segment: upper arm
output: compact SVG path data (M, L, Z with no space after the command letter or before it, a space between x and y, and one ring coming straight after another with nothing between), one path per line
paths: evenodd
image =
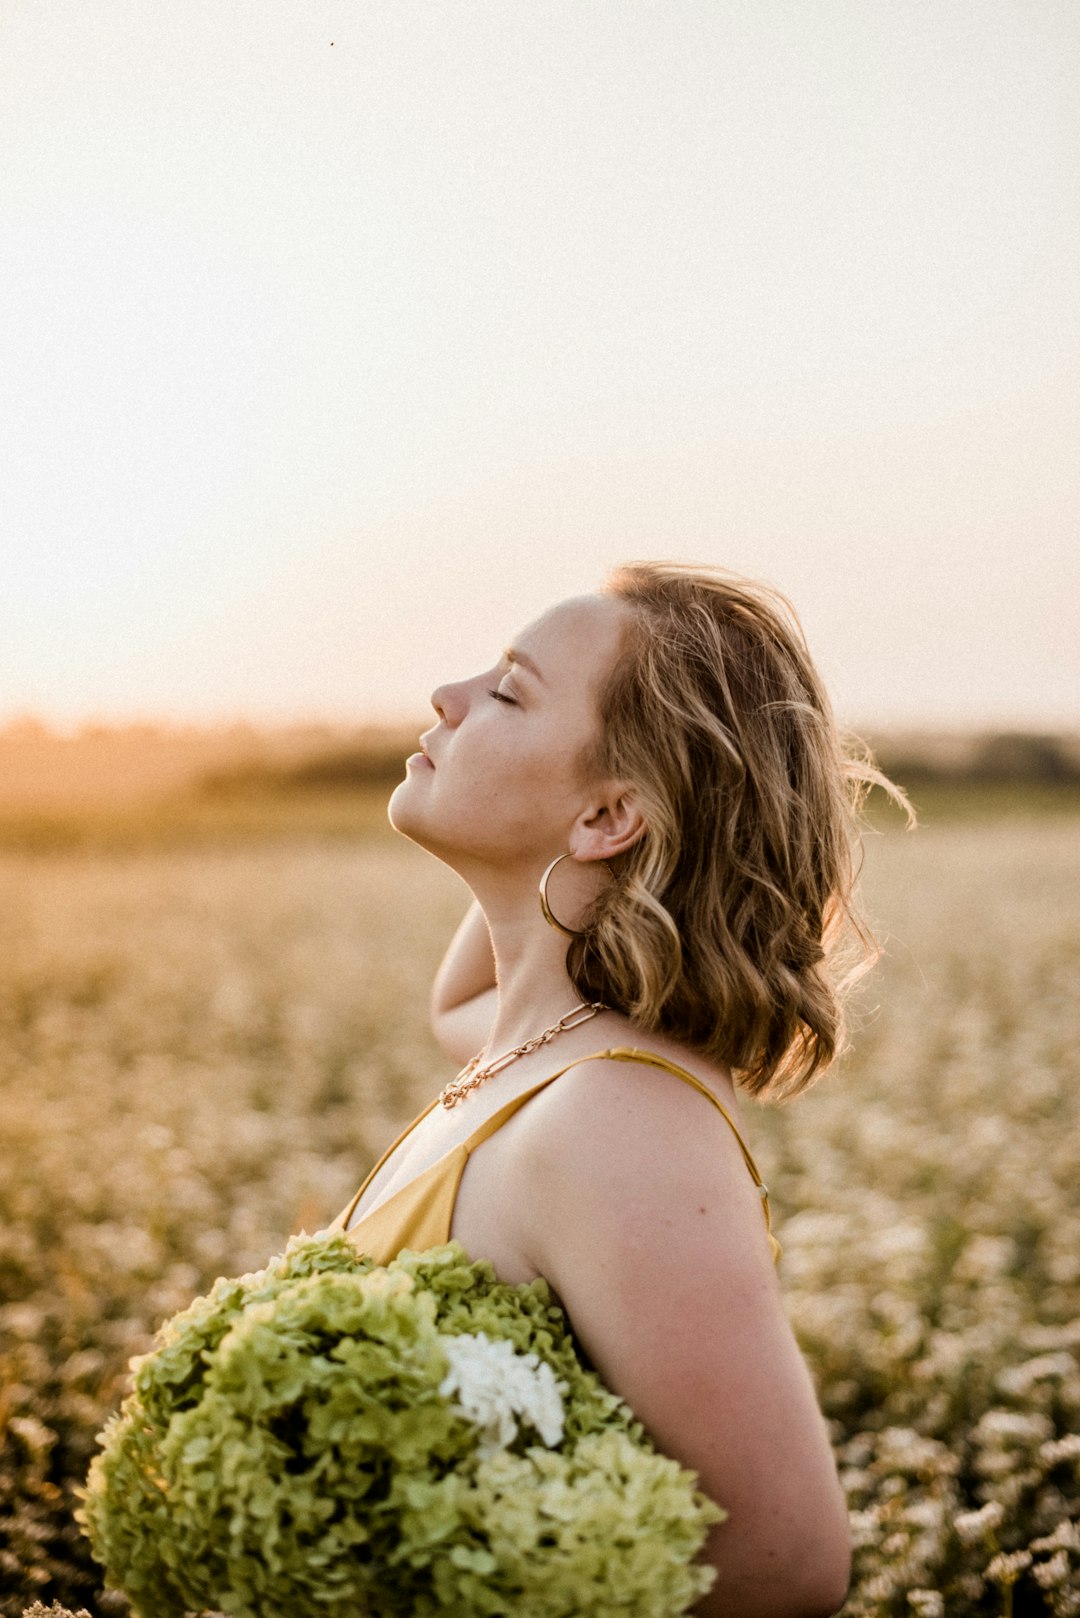
M494 1022L497 1006L495 964L488 924L480 905L473 900L458 927L437 970L430 995L431 1027L440 1045L453 1060L464 1063L485 1046Z
M438 1043L451 1059L463 1064L484 1047L492 1029L497 1008L497 989L492 987L446 1009L440 1009L433 1003L431 1013L431 1026Z
M655 1070L598 1062L584 1064L545 1092L545 1104L521 1140L523 1244L536 1268L554 1287L582 1344L604 1382L629 1404L660 1450L699 1473L700 1487L731 1514L711 1535L706 1555L719 1570L726 1612L774 1614L833 1610L802 1602L807 1564L827 1553L834 1587L842 1593L839 1566L846 1563L847 1528L830 1448L807 1371L786 1320L757 1193L729 1127L702 1096Z

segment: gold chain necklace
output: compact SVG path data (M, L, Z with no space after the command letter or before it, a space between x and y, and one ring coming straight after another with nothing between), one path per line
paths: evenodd
M444 1107L449 1110L466 1098L469 1093L513 1061L539 1048L565 1030L579 1026L606 1008L602 1002L582 1002L553 1025L491 1062L480 1067L482 1052L473 1057L453 1080L449 1081L440 1093L439 1099Z

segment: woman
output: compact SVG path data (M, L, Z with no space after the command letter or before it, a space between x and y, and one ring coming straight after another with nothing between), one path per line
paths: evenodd
M857 794L876 773L845 758L821 684L787 602L767 588L714 569L642 563L617 570L600 594L563 601L531 624L493 666L433 692L437 717L389 804L393 827L455 869L476 896L437 973L431 1007L436 1036L463 1071L386 1152L338 1221L378 1261L453 1238L508 1283L546 1277L591 1364L636 1413L660 1449L699 1474L701 1488L729 1511L704 1548L719 1577L696 1611L736 1618L815 1618L841 1606L850 1574L847 1518L822 1417L782 1306L766 1192L737 1129L736 1084L756 1094L795 1093L833 1057L841 1019L828 959L850 913Z

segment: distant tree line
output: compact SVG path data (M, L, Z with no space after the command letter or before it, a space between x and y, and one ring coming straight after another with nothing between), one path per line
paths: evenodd
M936 781L980 785L1017 783L1080 784L1080 737L1017 731L1002 731L969 738L949 752L935 747L929 737L924 745L882 737L875 749L879 763L891 775L907 786Z
M869 738L882 769L906 786L932 782L979 785L1002 783L1080 784L1080 737L1018 731L1005 731L943 739L930 731L920 736ZM247 761L206 773L200 780L200 791L209 795L254 792L301 793L315 791L388 789L403 778L405 758L416 749L415 733L399 738L383 735L286 763L269 760Z
M315 754L298 762L249 761L205 773L200 782L201 791L209 795L219 795L247 791L298 792L335 789L345 790L390 787L403 778L405 757L416 751L416 738L413 732L408 739L380 738Z

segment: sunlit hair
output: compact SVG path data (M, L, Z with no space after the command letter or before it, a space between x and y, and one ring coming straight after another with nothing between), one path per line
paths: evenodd
M738 1083L755 1094L787 1097L806 1087L843 1048L843 993L876 959L876 947L851 902L861 856L859 809L870 784L878 783L911 813L904 795L875 768L865 747L841 737L791 603L775 589L719 569L652 561L619 567L603 588L631 610L624 644L599 693L600 739L582 765L588 775L614 777L632 784L647 824L645 836L613 865L616 875L586 917L586 930L570 944L566 965L579 994L619 1008L644 1030L670 1035L729 1065Z

